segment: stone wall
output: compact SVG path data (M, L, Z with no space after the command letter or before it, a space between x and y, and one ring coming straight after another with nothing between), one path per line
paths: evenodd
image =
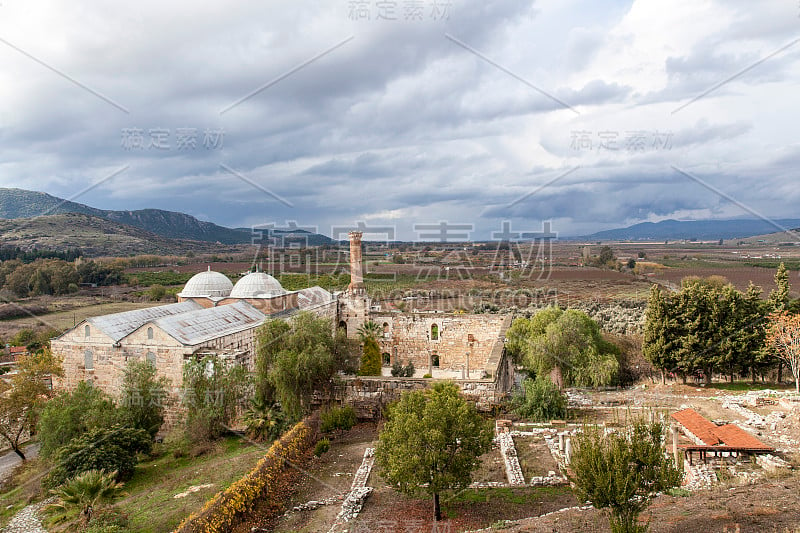
M441 370L458 371L469 369L469 378L481 378L495 375L499 364L498 349L501 354L504 335L511 322L511 317L494 315L461 315L430 313L401 314L397 313L372 313L369 318L383 327L383 335L378 339L382 354L389 354L390 364L397 362L404 364L412 362L417 369L437 368Z
M438 380L430 379L361 377L349 377L344 379L335 386L333 393L330 397L315 396L315 403L322 403L327 400L334 400L353 407L359 419L379 419L385 407L392 402L398 400L404 392L425 389ZM507 398L508 393L502 390L498 390L494 381L490 380L458 380L453 382L458 385L465 397L476 404L478 410L486 412L490 411L502 401Z

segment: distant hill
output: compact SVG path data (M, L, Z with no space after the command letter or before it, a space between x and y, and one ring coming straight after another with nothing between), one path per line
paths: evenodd
M142 229L167 238L215 242L226 244L248 243L252 241L249 232L224 227L208 222L201 221L192 216L183 213L154 209L147 209L131 211L123 211L103 210L59 198L45 193L13 188L0 188L0 219L18 219L69 213L79 213L101 218Z
M218 253L222 251L219 244L166 238L145 230L96 216L80 213L64 213L55 215L13 220L0 220L0 239L5 246L19 247L24 250L38 249L61 250L78 248L86 256L125 256L137 254L152 254L163 255L184 254L190 251L197 253Z
M655 223L649 222L640 223L624 228L601 231L578 239L596 241L644 241L689 240L694 239L703 241L723 239L728 240L733 239L744 238L776 232L778 228L766 221L755 219L736 219L734 220L713 220L687 221L667 220ZM800 227L800 219L776 219L774 223L789 229Z

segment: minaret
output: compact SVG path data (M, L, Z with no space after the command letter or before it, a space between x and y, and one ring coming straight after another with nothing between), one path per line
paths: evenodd
M363 282L362 251L362 246L361 241L363 233L358 231L354 231L348 233L350 245L350 266L351 280L348 288L348 292L353 295L359 295L364 294L365 290Z

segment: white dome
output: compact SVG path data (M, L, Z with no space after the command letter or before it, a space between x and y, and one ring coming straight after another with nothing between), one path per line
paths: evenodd
M224 297L229 296L234 286L228 277L220 273L209 270L201 272L190 278L179 295L183 297L199 297L203 296L220 297Z
M261 272L253 272L240 279L235 285L230 293L230 297L241 298L271 297L281 295L286 293L276 278L268 274Z

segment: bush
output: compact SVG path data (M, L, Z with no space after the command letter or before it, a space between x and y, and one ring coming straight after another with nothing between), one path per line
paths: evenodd
M166 294L166 290L164 286L159 284L155 284L149 287L147 294L150 300L155 301L159 301L164 298Z
M318 457L330 450L330 439L326 438L318 440L315 446L314 454Z
M297 424L280 439L274 442L266 454L248 474L236 481L223 491L219 492L198 511L185 519L175 531L179 533L211 533L231 531L242 515L252 511L256 504L263 505L268 509L278 510L282 508L285 496L282 490L278 490L281 486L287 464L298 464L308 452L316 437L314 430L305 420Z
M92 469L79 474L69 479L57 489L52 491L58 500L50 506L65 518L71 511L76 509L80 511L86 523L91 520L94 510L99 504L110 502L121 494L122 484L115 480L117 472L108 472Z
M429 373L427 373L422 377L425 379L431 379L432 377L433 376Z
M647 530L647 525L638 524L638 517L647 506L655 493L665 491L680 484L682 474L666 451L663 443L665 427L659 422L649 424L638 418L622 432L608 434L596 427L587 429L575 438L575 447L570 465L573 472L569 480L575 484L579 501L590 501L595 508L607 509L612 533L642 532Z
M250 438L259 441L269 441L277 439L284 432L288 425L285 415L280 410L276 405L268 405L257 398L253 398L250 403L250 407L244 412L242 419L247 429L247 433Z
M522 384L522 390L513 397L512 408L516 414L536 422L565 418L567 409L567 399L558 387L548 377L540 376L534 380L525 379Z
M98 388L90 386L85 382L80 382L74 391L62 394L48 402L41 413L38 424L38 437L41 444L40 454L44 457L50 457L59 449L75 438L80 436L93 429L110 427L118 421L119 414L111 398Z
M320 419L321 420L320 431L326 433L339 429L344 430L349 430L355 425L357 421L354 409L350 406L334 407L322 413Z
M137 453L148 453L152 446L152 439L146 431L116 425L110 428L97 428L74 439L68 444L59 449L54 458L56 465L42 481L45 486L51 488L57 487L70 478L90 470L104 470L108 472L116 472L116 480L126 481L132 476L137 460Z
M408 366L403 366L398 360L392 365L391 372L392 377L413 377L415 369L413 362L409 361Z

